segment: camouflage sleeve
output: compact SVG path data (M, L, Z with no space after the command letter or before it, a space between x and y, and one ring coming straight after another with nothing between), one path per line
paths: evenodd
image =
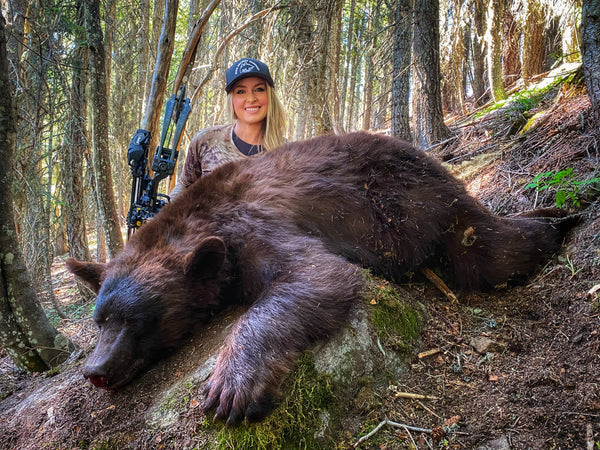
M172 197L176 196L188 187L202 175L202 153L205 143L201 133L197 133L189 144L186 155L186 159L184 163L182 171L177 176L177 181L175 186L169 195Z
M224 125L207 128L198 132L190 142L182 171L178 174L176 186L171 193L171 198L186 189L204 174L210 172L219 166L227 162L245 158L230 140L232 125Z
M179 179L182 187L187 188L197 180L202 174L202 153L206 144L202 138L202 134L198 133L194 137L190 143L187 152L187 154L182 173L180 175Z

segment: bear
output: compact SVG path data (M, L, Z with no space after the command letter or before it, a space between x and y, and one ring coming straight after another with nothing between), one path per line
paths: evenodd
M68 270L90 284L98 294L94 317L99 329L98 341L82 372L97 387L115 389L124 386L218 313L232 305L247 305L247 309L229 334L205 389L204 411L229 424L261 420L270 412L282 379L293 367L301 351L335 334L343 325L364 284L364 268L393 281L403 281L407 274L444 259L453 273L453 281L460 290L489 290L506 281L523 279L559 250L571 224L559 210L536 211L522 217L500 217L485 209L437 160L406 142L387 136L362 132L343 135L329 135L285 145L270 152L222 166L199 179L135 233L120 254L105 264L67 259Z

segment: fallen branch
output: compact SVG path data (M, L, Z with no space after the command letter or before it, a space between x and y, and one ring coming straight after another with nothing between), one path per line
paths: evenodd
M439 348L435 348L422 352L421 352L417 355L419 359L420 359L437 354L441 352L441 349Z
M428 268L421 269L421 273L429 279L452 303L457 303L458 301L455 295L450 289L433 271Z
M593 286L587 293L586 295L587 299L591 300L594 299L597 294L598 291L600 291L600 284L596 284L598 285Z
M438 400L439 398L437 397L420 394L411 393L407 392L396 392L394 397L423 400Z
M352 447L356 448L379 431L384 425L387 425L398 428L403 428L408 434L411 439L410 431L429 434L434 441L438 441L446 435L448 434L463 435L468 435L468 433L456 431L449 429L460 421L460 416L454 416L444 422L444 424L433 429L421 428L395 422L387 419L382 421L370 432L366 435L360 438Z
M412 431L424 433L431 434L432 430L423 428L415 427L391 421L386 419L379 423L371 432L364 436L359 439L353 446L353 449L357 447L362 443L374 435L385 425L389 425L393 427L402 428L406 429L408 431Z

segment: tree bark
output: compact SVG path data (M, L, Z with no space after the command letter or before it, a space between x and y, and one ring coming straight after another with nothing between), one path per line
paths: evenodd
M264 28L264 24L260 22L257 22L250 25L246 34L249 40L249 44L247 48L247 56L259 59L264 59L264 56L261 51L263 47L262 37ZM265 9L266 7L264 0L250 0L250 4L249 11L251 14L255 14Z
M526 87L528 85L533 76L537 75L543 71L544 57L544 43L543 39L544 25L544 15L541 4L539 0L529 0L527 3L527 11L524 29L523 44L523 79Z
M160 133L158 129L163 101L164 99L171 60L174 47L174 40L179 0L167 0L166 2L163 20L163 26L160 35L156 62L153 74L149 97L145 113L142 121L141 128L151 132L152 138L149 147L153 151L157 146ZM149 163L151 166L153 153L149 157Z
M582 12L582 46L581 44L584 73L588 95L591 103L591 117L598 123L600 123L600 0L584 0Z
M342 131L347 130L345 117L348 115L346 110L349 84L351 57L354 47L354 25L356 6L356 0L351 0L349 12L348 25L346 36L346 43L344 63L344 70L340 85L340 122L337 127Z
M413 115L415 127L414 140L417 145L426 149L434 143L444 140L452 134L444 122L441 97L441 81L439 47L439 0L415 0L415 20L413 54Z
M562 54L566 62L573 62L577 61L580 51L580 45L581 41L580 28L578 25L577 15L571 13L570 15L562 17L563 28L561 44L562 46ZM582 7L582 0L572 0L572 8L577 9Z
M331 27L331 33L329 55L329 65L330 71L328 92L329 96L330 114L333 128L335 133L342 133L343 127L341 123L340 82L340 64L341 44L342 22L342 17L344 2L337 0L332 8L334 8Z
M413 0L397 0L396 5L395 14L393 52L392 90L391 131L392 135L408 141L412 140L409 115L410 105L409 105L411 66L412 16L413 8Z
M473 78L472 82L473 94L476 106L481 106L487 101L488 95L486 94L487 86L485 72L486 74L486 61L487 47L485 39L487 17L486 16L486 5L483 0L474 0L473 7L473 14L472 21L473 25L472 46L472 53Z
M100 18L99 0L85 0L85 25L88 41L90 80L91 104L93 123L92 128L93 150L93 162L97 193L98 210L105 236L109 257L113 258L121 251L124 245L114 197L109 148L108 131L108 103L107 94L104 44Z
M505 8L505 0L491 0L490 14L488 17L488 32L487 36L488 52L488 61L489 83L493 99L496 102L507 98L502 79L502 32L504 20Z
M462 23L462 0L453 0L447 15L446 37L442 45L443 50L442 52L443 58L441 62L442 71L444 75L442 83L442 105L444 111L460 114L464 113L463 69L465 58L464 37Z
M63 193L64 201L63 214L66 231L68 247L70 256L83 261L91 261L91 255L87 239L86 216L84 205L85 193L83 176L84 172L84 154L88 151L86 125L85 87L87 83L87 50L83 45L79 45L74 51L71 63L72 71L69 99L69 116L66 128L65 138L62 148ZM84 25L84 14L82 1L77 2L78 17L77 22L79 26L77 40L82 43L85 38ZM93 294L88 287L77 279L78 290L85 300L91 300Z
M16 231L11 190L13 162L13 157L16 144L16 110L12 94L13 89L8 78L9 68L7 53L4 17L0 11L0 89L5 95L0 96L0 157L3 162L0 166L0 188L4 194L0 198L0 256L0 346L6 349L15 363L19 368L31 371L42 371L55 366L65 361L75 347L50 324L39 302L28 272L19 246Z
M329 110L328 97L328 84L326 80L328 68L330 33L336 5L340 0L319 0L315 11L318 15L313 37L315 45L313 57L311 58L309 79L311 94L308 98L312 103L311 107L317 135L327 134L333 132L333 126Z
M515 84L520 77L521 71L520 48L520 44L521 28L516 20L510 7L507 7L503 32L502 62L502 75L505 86L511 86Z
M362 130L368 130L371 128L371 124L373 112L373 96L375 72L374 60L378 44L378 37L380 9L378 4L373 6L367 27L367 32L370 37L369 45L366 53L364 73L365 72L363 103L363 117Z
M294 21L294 33L295 51L302 68L301 90L310 94L304 98L303 110L300 115L310 114L315 129L315 133L319 135L332 132L334 128L329 110L328 97L329 85L327 79L330 44L330 32L335 13L337 1L317 0L297 0L291 3L291 14ZM296 138L301 131L298 126L296 132Z

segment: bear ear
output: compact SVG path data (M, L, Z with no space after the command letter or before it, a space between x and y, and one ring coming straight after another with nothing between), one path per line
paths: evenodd
M226 251L225 244L222 239L212 236L204 239L198 244L196 248L185 256L183 263L183 269L184 275L193 274L205 278L215 278L221 270L224 262Z
M97 294L100 289L105 269L105 264L79 261L73 258L67 258L66 263L67 269L73 274L89 284L96 294Z

